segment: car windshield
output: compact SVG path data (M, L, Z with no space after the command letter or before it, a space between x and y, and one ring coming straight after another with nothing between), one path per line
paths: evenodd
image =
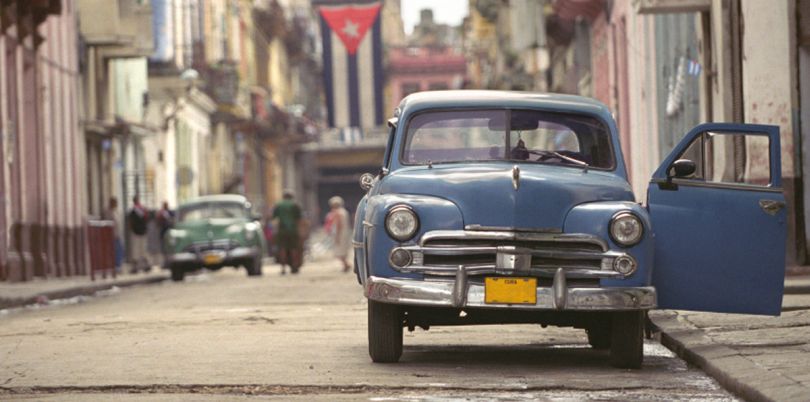
M582 115L526 110L464 110L421 113L411 118L408 124L402 157L403 163L410 165L467 161L516 161L546 163L585 167L589 166L601 169L613 169L614 161L608 128L598 119Z
M219 218L223 219L244 218L248 218L248 210L243 203L229 202L211 202L205 203L193 204L179 208L178 220L184 222L208 219L214 219Z

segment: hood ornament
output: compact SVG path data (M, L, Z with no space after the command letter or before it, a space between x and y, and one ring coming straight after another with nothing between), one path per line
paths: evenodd
M513 186L516 191L519 189L520 183L520 170L518 166L514 165L512 169L512 182Z

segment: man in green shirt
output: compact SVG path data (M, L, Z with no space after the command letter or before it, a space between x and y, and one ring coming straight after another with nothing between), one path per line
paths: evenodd
M291 273L297 274L302 263L302 257L303 251L301 237L299 231L299 226L302 216L301 208L293 199L293 194L289 191L285 191L283 195L283 200L276 204L273 213L273 219L276 220L276 230L275 239L278 250L278 260L282 267L281 274L286 274L286 266L289 265Z

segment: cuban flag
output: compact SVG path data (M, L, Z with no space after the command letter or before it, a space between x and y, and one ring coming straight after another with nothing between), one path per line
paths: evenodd
M369 128L383 124L383 77L380 2L355 2L313 1L318 7L320 18L323 49L323 75L328 114L329 126L338 128L355 127Z

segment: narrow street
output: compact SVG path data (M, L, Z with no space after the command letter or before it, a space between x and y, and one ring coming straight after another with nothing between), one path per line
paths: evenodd
M636 371L610 368L606 353L589 349L584 331L524 325L439 328L405 334L405 348L401 363L390 365L372 364L367 354L365 298L352 275L340 273L337 264L310 262L299 276L280 276L277 265L265 265L263 277L249 279L243 271L228 269L188 277L184 283L165 282L111 292L81 303L11 311L0 317L0 400L128 400L175 399L212 400L258 398L284 400L622 400L735 400L710 378L687 365L655 341L646 341L644 369Z

